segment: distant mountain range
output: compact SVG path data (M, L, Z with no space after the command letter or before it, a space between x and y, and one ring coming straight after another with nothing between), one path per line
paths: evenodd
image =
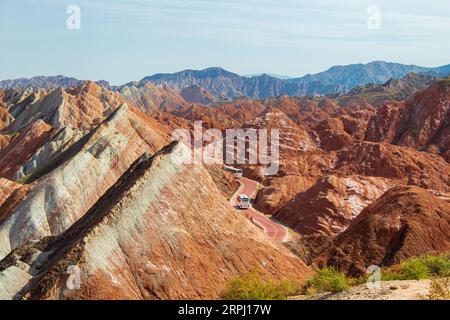
M377 106L383 105L386 101L400 101L405 99L412 95L416 92L424 89L432 83L436 78L436 77L426 74L409 73L400 79L392 78L382 84L368 84L364 86L360 86L356 87L344 94L329 94L327 97L336 99L340 105L345 105L353 103L357 101L365 102Z
M283 79L266 74L251 77L241 76L218 67L209 68L202 70L186 70L175 73L160 73L146 77L139 81L134 81L118 87L113 87L106 81L99 81L98 84L114 90L120 90L126 87L141 87L149 82L156 85L164 85L180 91L192 86L200 86L219 98L227 97L231 99L243 96L258 99L282 95L295 96L307 96L346 93L359 86L363 86L371 83L376 84L381 84L391 79L400 79L409 73L425 74L436 77L447 77L450 73L450 65L433 68L378 61L365 64L355 64L343 66L335 66L323 72L298 78ZM66 87L78 85L83 81L62 76L50 77L41 76L28 79L24 78L0 81L0 88L43 88Z
M295 77L283 75L278 74L266 73L257 73L259 74L255 74L245 75L245 77L249 78L261 76L266 75L276 78L285 80L290 79L296 78Z
M340 89L344 92L348 91L356 87L371 83L376 84L384 83L390 79L400 79L409 73L426 74L438 77L443 77L450 74L450 65L443 66L434 68L430 68L413 65L407 65L395 63L391 63L380 61L376 61L366 64L355 64L344 66L335 66L323 72L317 74L304 76L304 77L288 80L288 82L309 84L319 82L325 85L339 85Z
M412 65L407 65L377 61L366 64L358 64L333 67L324 72L313 75L307 75L301 78L281 79L265 74L249 78L218 68L209 68L201 71L193 70L187 70L170 74L156 74L152 76L143 78L140 82L134 85L141 86L148 82L160 85L164 84L180 90L192 85L197 85L206 89L215 95L224 94L229 97L234 98L241 96L260 99L273 96L286 95L292 96L317 95L322 95L336 93L345 93L356 87L366 85L370 83L381 84L391 79L399 79L410 73L426 74L437 77L443 77L450 74L450 65L434 68L429 68Z
M42 88L43 89L52 89L60 87L66 88L68 87L77 86L83 83L85 80L80 80L72 77L68 77L61 75L55 76L38 76L30 78L21 78L5 80L0 81L0 88L7 89L11 88L20 89L25 89L29 88L36 89ZM108 81L101 80L96 82L98 84L104 87L109 88L111 87Z

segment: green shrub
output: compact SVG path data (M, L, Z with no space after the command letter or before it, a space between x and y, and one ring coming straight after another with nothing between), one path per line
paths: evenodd
M430 276L429 271L427 267L423 262L423 261L418 258L414 258L401 263L396 269L396 267L392 268L393 272L389 273L389 272L384 276L391 280L413 280L428 279Z
M441 255L437 256L427 256L423 258L423 262L427 267L429 271L430 276L433 277L450 277L450 255Z
M349 288L350 280L342 273L341 273L336 269L332 267L328 267L323 269L318 270L310 279L308 279L304 287L304 293L309 295L318 293L329 292L335 293L344 291Z
M400 264L383 270L382 275L382 281L397 280L415 280L446 277L450 276L450 255L440 255L438 256L425 256L412 258L401 263Z
M299 293L299 287L295 282L287 280L280 281L271 279L264 279L262 272L258 268L245 275L236 277L231 280L228 284L226 291L222 294L222 298L226 300L285 300L288 296L292 296Z

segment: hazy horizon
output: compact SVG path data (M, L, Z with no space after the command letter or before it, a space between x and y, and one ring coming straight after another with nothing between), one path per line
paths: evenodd
M285 75L275 74L263 72L252 74L241 74L232 70L226 69L222 67L218 66L214 66L210 67L207 67L203 69L195 69L189 68L172 72L159 72L162 74L169 73L167 74L193 70L200 71L213 68L220 68L225 70L239 75L243 77L254 77L259 76L265 74L269 76L281 79L291 79L300 78L307 75L320 73L326 71L330 68L335 66L331 66L326 69L311 73L299 75ZM82 78L78 78L71 75L63 74L39 74L33 75L29 77L5 78L5 79L0 78L0 81L7 80L11 80L23 78L26 79L30 79L36 77L54 77L61 76L69 78L74 78L78 80L87 81L87 80L96 81L107 81L114 85L123 85L127 83L135 81L139 81L146 77L151 76L158 74L159 73L153 73L145 76L141 78L135 79L130 80L122 83L113 83L108 79L100 79ZM450 64L445 64L443 65L433 66L429 66L417 65L415 66L421 67L425 67L429 68L440 67L445 66ZM389 63L398 63L391 61L383 61ZM366 63L353 63L356 64L368 64ZM334 65L337 66L343 66L341 65ZM370 62L376 62L375 60Z
M0 34L3 40L0 56L0 79L27 78L40 75L62 75L87 80L106 80L116 85L136 80L157 73L170 73L190 69L198 70L217 66L241 75L259 74L264 73L295 77L322 72L333 66L382 61L431 67L447 65L450 46L450 3L444 0L435 0L432 5L416 1L361 1L354 3L346 0L339 3L329 0L221 0L217 1L199 0L168 0L98 1L94 3L83 0L62 1L48 0L39 1L27 0L20 1L0 0ZM68 5L76 5L81 9L80 30L69 30L65 24L70 15L66 12ZM377 5L381 11L380 29L372 29L367 26L367 9L372 5Z

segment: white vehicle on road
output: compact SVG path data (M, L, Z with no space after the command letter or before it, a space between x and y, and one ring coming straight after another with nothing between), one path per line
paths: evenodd
M238 205L240 209L249 209L250 205L250 199L247 195L241 194L238 198Z
M241 178L243 175L243 170L241 169L236 168L227 166L226 165L223 169L226 171L231 172L235 174L237 179Z

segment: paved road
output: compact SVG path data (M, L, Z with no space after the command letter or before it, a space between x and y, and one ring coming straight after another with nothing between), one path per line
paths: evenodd
M286 227L272 220L260 213L255 210L251 207L251 209L239 210L255 223L261 227L265 231L266 235L273 239L277 241L285 241L287 237L288 232ZM245 178L240 178L239 181L241 185L240 189L235 193L231 199L231 204L236 207L238 203L238 197L240 194L244 194L251 198L254 194L258 186L258 182Z

